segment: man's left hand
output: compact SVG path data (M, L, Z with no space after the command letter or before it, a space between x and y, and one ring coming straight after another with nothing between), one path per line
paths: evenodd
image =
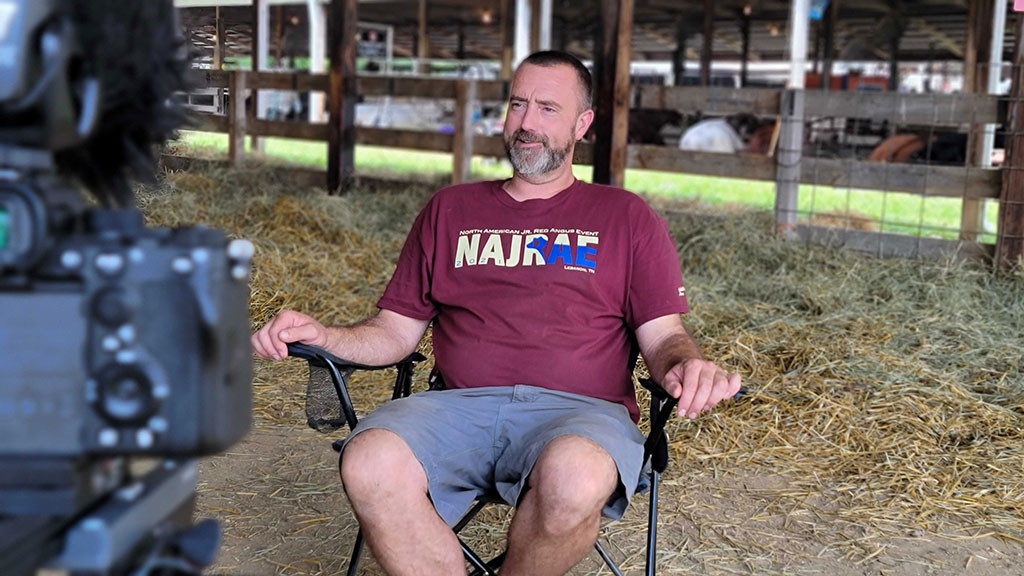
M662 383L663 388L673 397L678 399L677 411L680 416L695 418L702 412L709 410L724 399L731 398L740 391L741 379L739 374L726 372L710 361L695 358L682 361L671 368L666 374Z

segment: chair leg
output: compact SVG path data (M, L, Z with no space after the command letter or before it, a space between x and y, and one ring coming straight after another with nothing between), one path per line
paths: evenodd
M646 565L645 576L654 576L656 571L656 561L657 521L658 493L658 488L659 472L652 470L651 477L649 514Z
M348 569L346 573L349 576L355 576L357 572L363 544L363 534L361 528L357 533L357 534Z
M624 576L617 564L614 561L606 551L598 539L595 543L595 548L602 559L615 576Z

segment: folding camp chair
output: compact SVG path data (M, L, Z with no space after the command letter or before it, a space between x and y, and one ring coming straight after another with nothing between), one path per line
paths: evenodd
M348 378L357 370L379 370L389 368L397 368L392 400L411 394L412 371L415 365L427 359L417 352L395 364L387 366L366 366L345 361L320 348L294 342L288 345L289 355L307 360L310 368L306 400L307 424L320 432L331 432L347 425L350 430L356 427L357 417L347 389ZM658 485L659 475L666 468L668 460L667 440L664 427L677 401L671 397L652 379L640 379L641 385L651 392L650 429L644 444L644 474L649 474L649 478L642 478L637 492L648 489L650 499L646 562L646 575L651 576L655 574L657 523ZM504 552L486 562L459 538L465 558L474 568L470 576L495 576L505 556ZM456 535L489 503L505 503L496 497L482 497L475 502L453 528ZM364 538L361 529L357 534L347 576L356 576ZM596 551L616 576L623 576L620 569L598 539L595 543ZM429 389L443 389L443 381L436 371L429 378ZM340 452L343 440L333 442L333 449ZM635 365L635 352L630 366Z

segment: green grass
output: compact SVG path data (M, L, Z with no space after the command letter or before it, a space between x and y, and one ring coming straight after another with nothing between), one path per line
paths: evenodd
M826 223L836 226L847 226L846 214L854 219L870 219L875 229L885 232L956 239L960 225L961 200L954 198L926 198L912 194L801 185L798 208L801 218L824 213L835 214ZM769 182L631 169L626 171L626 188L639 193L679 200L695 200L708 204L744 206L764 210L773 210L776 184ZM419 178L438 179L451 173L451 154L366 146L356 146L355 169L363 173L412 175ZM266 155L296 164L326 167L326 143L273 138L266 141ZM227 136L223 134L185 131L178 142L196 155L220 155L227 149ZM474 179L496 179L510 177L511 170L506 161L476 157L472 161L471 174ZM983 243L994 243L998 205L989 201L986 205L986 223ZM591 166L575 165L572 170L578 179L591 181Z

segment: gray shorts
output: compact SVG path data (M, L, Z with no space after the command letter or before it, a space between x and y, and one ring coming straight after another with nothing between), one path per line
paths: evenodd
M603 508L603 515L613 519L621 518L636 488L641 473L644 437L630 418L624 406L606 401L532 386L519 385L422 392L386 403L361 421L346 442L365 430L379 428L389 430L403 439L425 470L430 497L440 517L452 527L479 495L495 495L514 507L518 503L536 459L548 442L562 435L581 435L600 445L615 461L619 475L619 486Z

